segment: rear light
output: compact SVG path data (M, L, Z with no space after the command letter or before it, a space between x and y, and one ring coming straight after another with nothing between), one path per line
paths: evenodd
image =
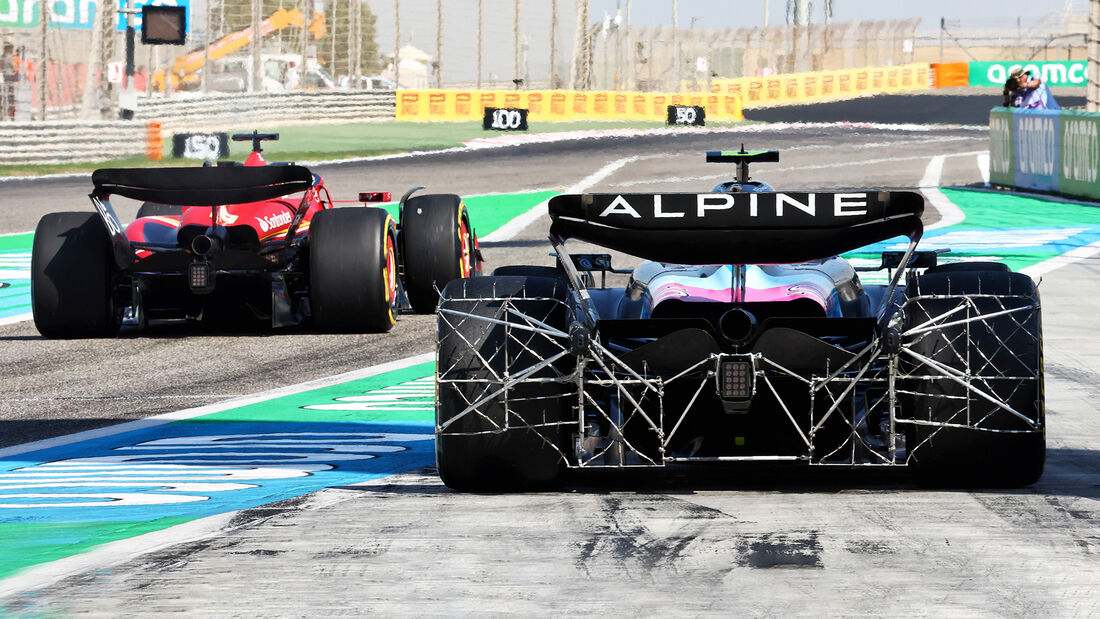
M372 202L388 202L392 201L391 194L390 192L361 192L359 195L359 201L367 203Z
M717 368L717 378L718 395L726 407L741 411L747 408L755 392L755 371L752 358L746 355L728 356L720 358Z
M208 262L191 262L188 268L188 283L192 292L198 294L205 294L213 291L215 283L215 274L212 264Z

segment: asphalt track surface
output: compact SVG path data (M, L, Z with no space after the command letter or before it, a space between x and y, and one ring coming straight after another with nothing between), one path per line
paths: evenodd
M1043 480L1031 488L1009 491L933 491L916 488L901 474L743 468L733 473L581 476L560 492L513 495L459 495L442 486L429 468L358 486L333 489L236 514L221 533L201 540L167 547L108 569L91 569L7 604L8 612L144 616L171 613L228 616L531 614L850 615L1096 615L1100 611L1100 432L1095 425L1100 379L1097 258L1049 272L1042 283L1047 370L1048 464ZM28 322L0 326L0 445L10 445L208 403L432 351L435 317L405 315L387 335L335 336L294 331L269 334L211 333L173 326L107 340L45 341ZM781 163L759 166L753 174L783 189L914 188L934 156L947 155L940 185L966 185L981 180L974 153L988 149L985 132L955 128L909 131L854 127L796 127L767 133L745 132L595 141L318 167L337 200L365 190L401 191L415 185L463 194L574 188L610 164L632 158L583 188L594 191L692 191L709 188L730 171L701 161L704 149L738 147L782 149ZM28 231L42 214L61 209L88 210L86 179L4 185L0 233ZM549 264L545 216L508 241L483 245L489 267L514 263ZM929 207L927 224L939 216Z

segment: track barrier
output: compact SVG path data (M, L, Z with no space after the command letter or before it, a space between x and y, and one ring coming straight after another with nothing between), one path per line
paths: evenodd
M997 107L990 111L990 184L1057 193L1068 196L1096 199L1100 198L1100 114L1065 110L1037 110Z
M711 80L711 93L740 96L747 108L787 104L800 104L882 94L928 89L930 84L930 65L923 62L903 65L774 75L770 76Z
M726 94L540 90L520 91L498 90L402 90L397 92L396 120L401 121L477 120L483 119L485 108L527 109L529 122L585 120L644 120L665 121L668 105L705 107L707 119L743 121L740 96Z

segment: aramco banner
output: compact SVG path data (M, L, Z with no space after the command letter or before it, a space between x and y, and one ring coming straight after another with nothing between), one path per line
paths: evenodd
M990 180L992 184L1056 192L1067 195L1100 199L1100 114L1077 111L1031 110L997 107L990 113Z
M969 86L991 86L1002 87L1015 69L1031 70L1033 76L1039 77L1049 86L1076 86L1083 87L1087 85L1086 67L1087 63L1084 59L1076 61L1021 61L969 62Z

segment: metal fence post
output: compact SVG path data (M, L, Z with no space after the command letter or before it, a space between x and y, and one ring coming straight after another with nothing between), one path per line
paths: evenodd
M443 0L437 0L437 19L436 62L435 60L436 88L442 89L442 66L443 26Z
M47 67L47 29L49 24L51 3L39 1L39 66L36 74L38 95L37 118L41 122L46 119Z
M1091 0L1090 4L1087 43L1088 48L1087 69L1087 87L1086 108L1088 112L1100 112L1100 0Z
M476 61L477 74L476 81L476 87L479 91L482 87L482 0L477 0L477 19L476 40L477 38Z
M396 88L401 89L400 76L400 49L401 45L400 38L400 0L394 0L395 37L394 48L394 71Z
M251 29L251 38L250 42L252 55L252 77L250 86L252 92L261 92L263 89L263 73L261 53L262 44L261 43L261 24L262 0L252 0Z

